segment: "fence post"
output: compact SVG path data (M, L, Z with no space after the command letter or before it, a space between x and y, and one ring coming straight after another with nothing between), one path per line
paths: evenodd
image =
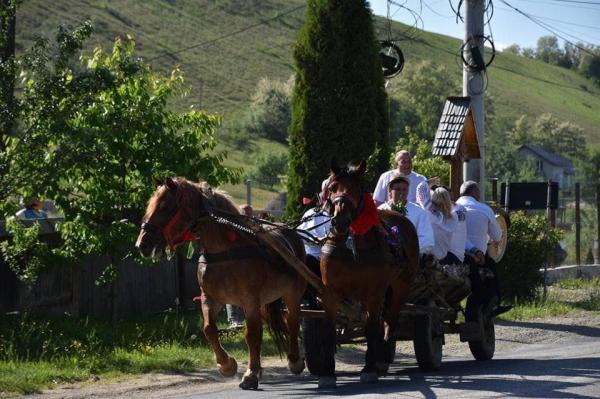
M245 183L246 183L246 203L251 206L252 204L252 195L251 180L249 179L247 179Z
M598 184L596 188L596 202L597 224L597 237L594 243L594 264L600 264L600 184Z
M580 252L580 244L581 246L580 237L581 224L580 221L580 183L575 183L575 231L576 261L577 265L581 265Z
M509 181L506 181L505 190L505 198L504 209L507 213L509 210L509 201L510 189L510 185Z
M497 188L498 178L490 178L489 180L491 181L492 187L492 201L498 204L498 195Z

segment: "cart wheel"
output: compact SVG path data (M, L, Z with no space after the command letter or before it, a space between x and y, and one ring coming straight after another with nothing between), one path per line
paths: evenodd
M472 354L476 360L483 361L492 359L495 351L495 335L494 316L490 317L485 310L489 307L485 304L478 304L470 295L467 300L465 311L465 318L468 323L473 321L481 323L483 335L481 340L473 341L469 341L469 347ZM490 302L495 304L495 298Z
M322 343L319 337L322 329L323 319L317 318L304 317L302 320L302 340L304 348L304 355L307 369L311 375L319 375L321 370L320 366L323 350Z
M433 371L439 369L441 365L442 357L443 335L438 335L434 329L431 315L428 314L424 315L417 315L415 318L415 325L414 323L415 332L413 341L415 354L419 368L424 371Z

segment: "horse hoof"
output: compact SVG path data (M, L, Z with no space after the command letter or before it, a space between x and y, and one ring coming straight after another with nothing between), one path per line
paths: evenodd
M390 364L385 362L377 362L376 365L377 374L381 376L382 375L386 375L389 369Z
M220 373L225 377L230 377L234 376L237 372L238 366L236 361L233 357L229 357L228 360L227 364L223 365L221 364L217 364Z
M318 382L318 388L323 389L331 388L335 388L336 386L336 377L334 376L320 376Z
M378 377L376 372L362 372L360 376L360 382L363 383L374 383L378 381Z
M259 377L262 373L262 370L261 370L257 372L253 372L249 368L243 376L239 386L241 389L246 390L252 389L254 390L258 389L258 383Z
M299 374L304 370L305 366L304 360L303 358L299 358L296 362L292 362L288 357L288 367L292 374Z

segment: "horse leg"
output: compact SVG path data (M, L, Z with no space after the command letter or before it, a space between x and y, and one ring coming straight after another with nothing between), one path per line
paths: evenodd
M218 336L218 331L216 324L217 315L223 306L223 305L213 300L203 292L201 296L201 305L204 322L203 323L203 329L205 336L213 351L218 368L221 374L226 377L231 377L237 373L237 363L233 357L230 357L221 345Z
M383 345L383 326L380 314L383 299L376 293L371 293L366 305L368 315L365 328L365 334L367 341L367 349L365 359L365 365L361 372L360 381L369 383L376 382L378 378L376 365L379 354Z
M289 336L288 365L290 371L294 374L299 374L303 371L305 366L303 357L301 359L298 341L299 329L300 303L302 297L298 295L298 291L302 294L303 290L296 290L293 292L283 297L284 301L287 306L288 311L286 319L286 323L288 328Z
M239 387L245 390L248 389L258 389L258 381L262 373L262 370L260 360L260 355L262 340L262 324L259 305L256 304L251 307L244 307L246 319L246 325L244 334L249 353L249 361L248 368L243 376Z
M333 388L336 386L335 367L335 359L336 337L335 321L338 305L335 299L329 293L327 287L323 292L323 308L325 311L325 317L322 329L322 341L323 349L322 353L323 357L321 363L321 372L319 376L318 388Z

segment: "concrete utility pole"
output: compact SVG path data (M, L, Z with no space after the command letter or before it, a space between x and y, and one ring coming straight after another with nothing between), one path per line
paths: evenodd
M463 95L471 97L471 107L480 147L481 159L473 159L465 163L463 175L464 180L472 180L478 182L481 188L481 200L484 201L485 191L484 187L485 181L485 149L484 104L485 74L484 70L475 70L463 65ZM471 49L474 45L479 48L479 52L483 61L484 57L484 42L483 38L484 32L484 16L485 0L465 0L464 5L464 12L465 34L464 58L472 65L477 64L473 58L473 54Z

